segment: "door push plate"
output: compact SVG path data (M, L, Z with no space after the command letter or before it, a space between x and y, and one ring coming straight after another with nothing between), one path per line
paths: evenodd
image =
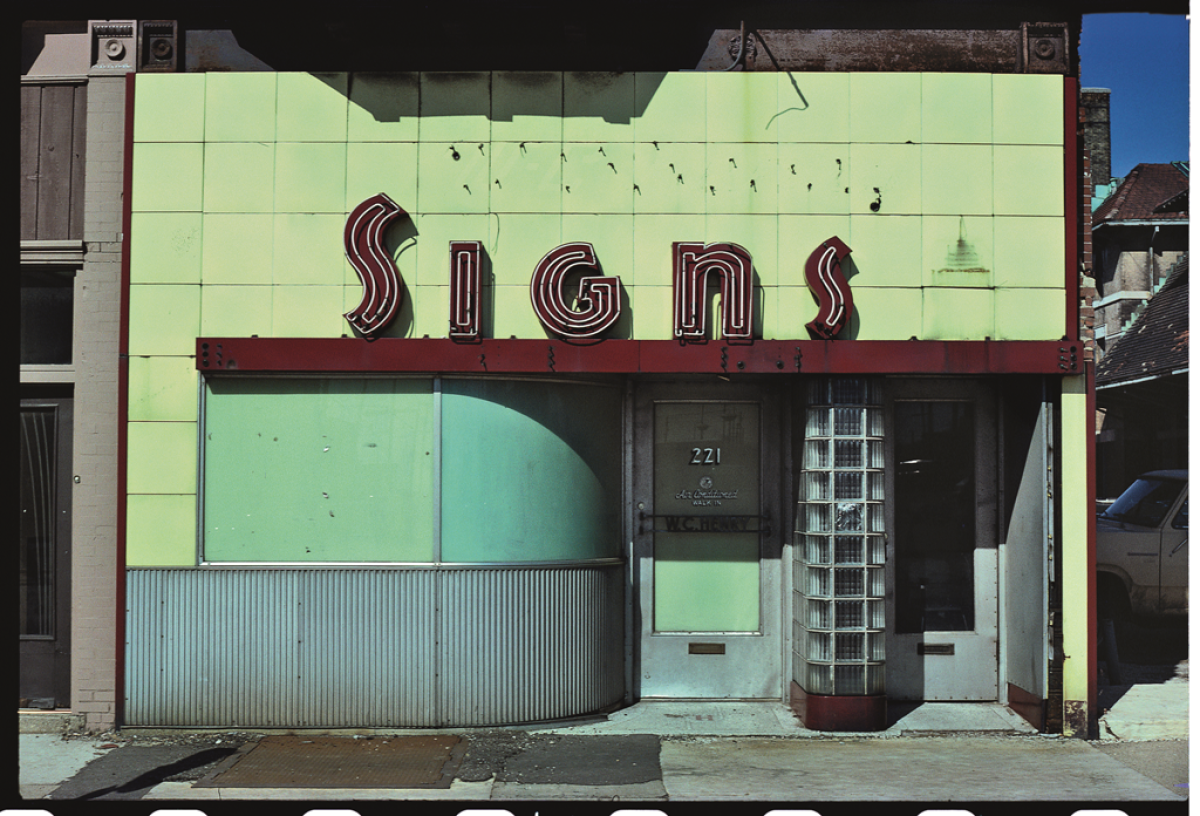
M939 644L922 642L917 644L919 655L954 655L956 646L952 643L947 643Z

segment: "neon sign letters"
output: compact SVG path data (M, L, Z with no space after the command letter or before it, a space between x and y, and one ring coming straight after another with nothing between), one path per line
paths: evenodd
M366 337L370 337L385 327L393 318L399 307L401 296L399 272L382 242L383 232L392 221L408 214L383 192L366 199L353 210L347 220L344 232L344 244L347 258L356 271L363 286L363 294L359 306L343 316Z
M754 310L753 264L748 250L734 243L675 242L672 246L673 334L681 343L706 343L708 286L713 276L718 277L721 297L721 335L727 343L752 343ZM602 274L594 247L587 242L572 242L550 249L537 264L530 280L530 298L534 312L546 330L564 339L592 340L611 328L621 318L621 278ZM362 281L363 295L359 306L344 316L366 339L373 339L395 316L403 294L400 274L381 240L386 226L407 213L382 192L359 203L347 220L344 234L345 254ZM848 322L853 306L851 291L840 266L851 249L836 236L824 241L810 256L805 266L805 281L820 305L817 317L806 326L819 339L835 339ZM450 299L449 338L463 343L481 340L481 313L483 248L481 241L450 241ZM584 272L573 295L568 293L568 278L579 269Z

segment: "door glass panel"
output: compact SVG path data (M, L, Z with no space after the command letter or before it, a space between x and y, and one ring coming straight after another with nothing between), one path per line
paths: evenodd
M55 525L55 487L56 483L55 412L52 407L42 408L22 408L20 412L20 506L19 573L19 635L24 636L53 636Z
M759 407L757 403L696 402L692 403L660 403L655 406L655 490L654 627L656 631L756 632L760 630L760 517Z
M902 634L930 631L970 631L974 629L975 471L974 408L970 402L896 402L895 409L896 631Z

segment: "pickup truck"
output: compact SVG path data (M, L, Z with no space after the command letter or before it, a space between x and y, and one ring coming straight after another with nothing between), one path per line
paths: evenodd
M1188 610L1188 470L1161 470L1143 473L1110 505L1097 515L1097 547L1096 551L1098 610L1100 618L1155 621L1185 620Z

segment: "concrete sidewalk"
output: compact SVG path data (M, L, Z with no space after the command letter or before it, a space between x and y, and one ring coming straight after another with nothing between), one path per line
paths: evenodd
M236 788L167 778L167 771L189 768L189 757L204 759L203 750L223 756L214 733L204 745L137 745L138 735L126 744L42 734L21 734L21 792L23 797L168 800L173 801L252 800L352 801L385 800L519 801L523 800L817 802L882 801L960 802L975 801L1183 802L1187 791L1186 693L1187 682L1159 684L1151 693L1126 692L1108 713L1109 738L1094 742L1039 734L1004 705L924 704L901 716L885 731L870 735L817 733L803 728L785 706L777 703L643 702L605 717L542 728L491 730L511 746L489 756L487 734L480 730L456 731L468 741L467 757L475 762L470 774L463 768L448 788ZM377 735L429 734L428 730L370 732ZM1140 720L1141 730L1116 725Z

